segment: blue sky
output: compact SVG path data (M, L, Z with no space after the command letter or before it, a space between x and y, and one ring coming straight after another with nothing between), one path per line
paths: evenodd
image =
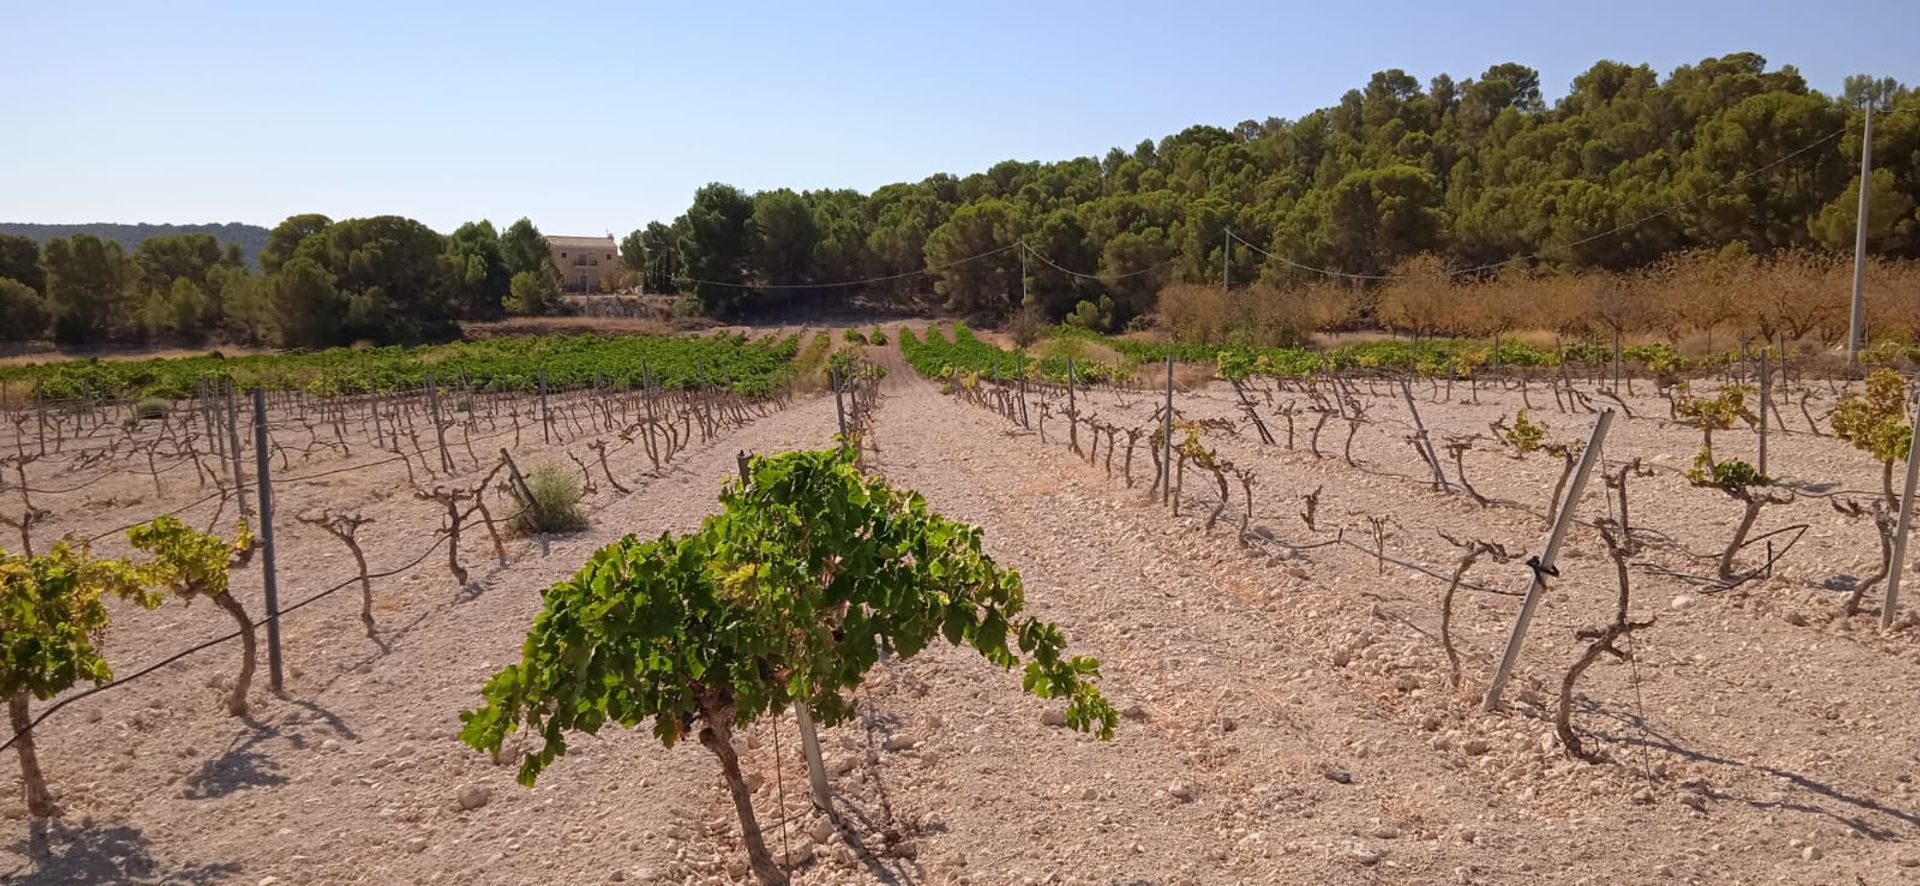
M1442 71L1462 79L1504 60L1539 68L1550 101L1597 58L1649 63L1662 73L1707 56L1748 49L1799 68L1815 88L1834 93L1847 73L1866 72L1920 83L1920 0L1583 2L1243 2L689 3L360 3L64 3L0 0L0 222L247 222L270 225L295 212L411 215L445 232L466 219L530 217L548 233L617 234L680 213L699 184L719 180L747 188L871 187L939 172L976 172L1001 159L1064 159L1163 136L1192 124L1294 116L1333 103L1376 70L1399 67L1424 80Z

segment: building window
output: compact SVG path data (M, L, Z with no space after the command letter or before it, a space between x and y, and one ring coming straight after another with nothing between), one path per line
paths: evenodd
M567 253L563 251L561 254L561 258L563 258L563 259L568 257Z

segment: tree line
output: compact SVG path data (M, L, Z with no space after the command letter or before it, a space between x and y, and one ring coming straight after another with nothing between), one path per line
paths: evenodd
M716 316L748 316L805 299L904 299L930 289L947 308L994 320L1026 308L1057 322L1076 312L1116 327L1153 310L1158 292L1175 283L1263 283L1289 289L1331 274L1382 276L1409 262L1461 277L1643 270L1678 252L1729 251L1763 260L1787 251L1852 250L1863 115L1869 102L1877 109L1868 248L1887 259L1920 259L1920 96L1892 79L1851 76L1837 97L1813 90L1791 66L1771 70L1757 53L1737 53L1677 68L1663 79L1649 66L1602 60L1574 79L1568 94L1549 106L1534 69L1510 62L1458 81L1443 73L1424 84L1402 70L1384 70L1331 106L1292 120L1245 121L1233 127L1195 126L1160 140L1058 163L1004 161L983 172L885 185L868 194L847 190L745 192L719 182L700 188L684 215L630 233L622 250L651 290L686 292ZM868 278L892 278L860 287L811 287Z
M0 233L26 236L40 242L81 233L89 233L118 243L124 251L132 252L144 239L182 234L210 234L224 247L228 244L238 244L249 266L257 266L256 258L269 232L268 228L245 223L161 224L140 223L136 224L105 223L55 224L0 222Z
M412 219L389 215L336 221L317 213L291 216L270 231L258 253L258 272L250 268L239 243L220 245L211 234L197 233L149 237L128 252L117 242L84 232L48 240L44 246L25 236L0 234L0 340L52 339L67 344L233 341L253 345L319 347L357 342L408 343L453 337L461 320L491 320L507 314L540 314L556 303L561 283L544 235L525 217L499 232L489 221L467 223L445 236Z
M633 231L622 241L619 286L686 294L683 305L733 320L852 298L906 305L930 294L947 308L987 321L1062 322L1112 331L1156 313L1162 291L1179 284L1255 285L1289 293L1344 325L1421 326L1380 277L1413 274L1459 283L1633 276L1642 285L1675 256L1716 256L1726 267L1826 264L1853 245L1863 115L1876 108L1868 249L1887 262L1920 259L1920 95L1890 78L1849 77L1838 96L1814 91L1791 65L1772 70L1759 54L1737 53L1678 67L1663 79L1648 66L1601 60L1573 80L1568 95L1548 105L1535 70L1510 62L1458 81L1443 73L1424 84L1401 70L1381 71L1333 105L1292 120L1245 121L1233 127L1194 126L1160 140L1054 163L1004 161L983 172L854 190L748 192L719 182L699 189L683 215ZM525 218L503 231L477 221L444 236L395 215L340 221L298 214L269 231L255 270L208 235L155 237L129 250L84 233L36 244L0 234L0 339L52 336L64 342L229 340L305 347L356 341L405 342L451 334L459 321L545 311L558 296L558 276L539 231ZM1771 286L1772 276L1741 273L1748 285ZM1345 297L1313 285L1345 280Z

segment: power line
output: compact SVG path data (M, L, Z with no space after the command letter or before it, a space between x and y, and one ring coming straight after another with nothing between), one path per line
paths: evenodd
M744 289L825 289L865 285L915 277L935 273L1008 251L1023 244L1015 242L938 266L934 266L896 274L839 282L821 283L817 282L803 283L738 283L693 279L688 282L698 285L717 286Z
M1170 258L1146 268L1122 274L1112 275L1089 274L1070 270L1060 265L1022 241L1019 245L1025 248L1026 252L1061 273L1074 277L1104 282L1131 278L1153 272L1172 265L1176 262L1178 258ZM1203 242L1210 243L1219 237L1217 236Z

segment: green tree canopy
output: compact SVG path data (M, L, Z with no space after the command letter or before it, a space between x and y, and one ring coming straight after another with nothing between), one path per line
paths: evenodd
M45 303L39 293L26 284L9 278L0 277L0 341L20 341L36 339L46 335L50 316Z
M480 319L494 319L501 314L512 276L507 264L500 236L490 222L485 220L461 225L446 240L446 257L455 293L454 299L464 316Z
M259 254L260 267L267 273L277 273L286 261L292 258L299 246L305 239L326 229L333 222L327 216L315 213L290 216L270 231L265 245Z
M38 242L25 236L0 233L0 278L11 279L39 292L45 290L45 273L41 265L41 250Z
M552 253L545 237L528 218L522 217L507 228L500 236L500 245L509 277L526 272L535 272L554 267Z
M88 343L100 341L128 320L124 308L128 270L123 253L117 244L85 233L48 241L43 259L47 272L47 302L52 313L55 337L63 343Z
M715 183L703 187L696 192L693 204L675 226L679 230L678 251L680 259L678 283L680 291L691 292L698 297L704 309L716 316L731 317L750 302L751 290L744 288L749 270L749 259L755 248L752 226L754 200L733 186Z

